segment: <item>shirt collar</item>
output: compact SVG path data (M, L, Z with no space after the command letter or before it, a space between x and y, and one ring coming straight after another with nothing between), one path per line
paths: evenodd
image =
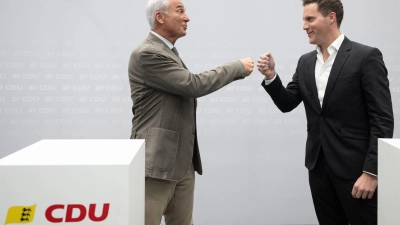
M341 33L341 35L327 48L329 49L327 49L330 55L335 51L337 52L339 49L344 40L345 37L343 33ZM319 45L318 47L317 45L316 50L317 51L319 55L320 54L322 53Z
M174 45L166 39L157 33L153 31L150 32L160 39L171 49L175 46Z

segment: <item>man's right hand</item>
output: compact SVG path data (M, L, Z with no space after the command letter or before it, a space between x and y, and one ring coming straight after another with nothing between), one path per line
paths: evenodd
M244 59L240 59L240 60L242 63L244 67L246 75L249 76L252 72L254 67L254 63L252 59L250 58L246 58Z
M271 53L269 52L268 52L265 54L260 56L260 58L257 65L259 71L265 76L267 80L271 80L276 75L274 58L273 58Z

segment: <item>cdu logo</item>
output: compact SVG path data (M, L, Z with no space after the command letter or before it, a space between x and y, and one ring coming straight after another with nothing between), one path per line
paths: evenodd
M88 216L90 221L97 222L101 222L105 220L108 216L110 205L109 203L105 203L103 206L102 214L99 216L96 215L96 208L97 204L90 204L88 208L83 205L79 204L73 204L65 205L59 204L48 207L45 213L45 216L48 221L54 223L63 223L65 220L65 223L77 223L81 222ZM53 216L53 211L64 211L65 208L65 217L57 217Z
M14 206L9 208L6 218L5 224L9 224L13 223L18 224L23 224L32 222L34 219L36 204L35 205L29 206Z

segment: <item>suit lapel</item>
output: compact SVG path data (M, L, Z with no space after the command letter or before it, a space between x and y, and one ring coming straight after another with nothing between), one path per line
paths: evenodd
M172 50L168 48L168 45L167 47L169 50L171 54L170 55L174 56L172 57L175 61L186 69L187 69L186 65L184 63L180 57L181 56L176 55Z
M315 54L314 54L310 57L308 65L309 65L308 72L308 79L312 94L315 101L319 110L321 110L321 106L319 101L317 89L316 84L315 72L315 68L317 57L317 53L315 50Z
M329 76L327 85L323 101L323 105L322 109L326 108L327 103L336 83L336 81L347 59L350 54L351 46L351 42L346 36L338 52L334 62Z
M182 60L181 59L182 64L185 69L188 69Z
M180 57L175 54L162 40L153 34L151 33L150 32L147 38L149 41L158 46L163 47L161 48L165 51L164 52L168 53L169 57L171 58L186 69L187 69L186 65L183 62Z

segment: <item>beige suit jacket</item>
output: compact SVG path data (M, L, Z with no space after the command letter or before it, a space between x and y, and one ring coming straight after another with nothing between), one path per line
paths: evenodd
M129 65L129 79L133 104L132 110L133 114L131 139L145 139L145 155L146 177L170 180L179 180L183 178L193 163L197 172L202 175L202 168L197 141L196 126L196 98L206 95L217 90L235 80L246 77L243 65L239 60L228 63L213 70L197 74L191 73L182 62L164 42L154 35L150 33L147 38L131 54Z

